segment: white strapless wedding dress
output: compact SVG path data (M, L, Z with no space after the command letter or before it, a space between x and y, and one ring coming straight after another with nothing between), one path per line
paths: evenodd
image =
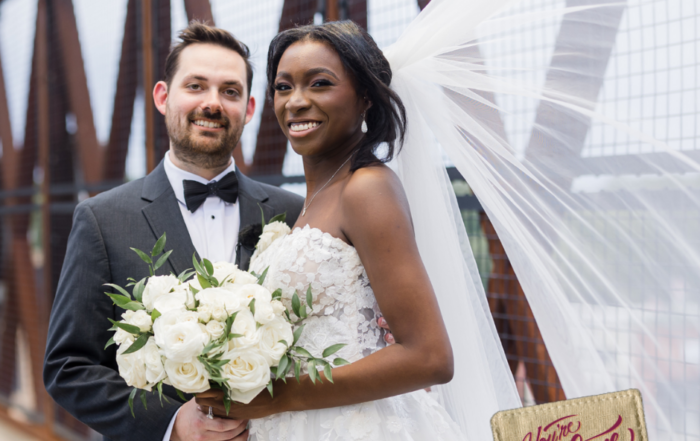
M376 320L380 312L366 273L355 248L327 233L307 226L276 240L253 260L250 269L258 273L269 267L264 285L271 290L282 288L282 300L289 309L295 289L303 299L310 283L313 296L313 310L304 322L305 328L298 344L311 352L315 356L320 356L324 348L337 343L348 344L336 354L352 363L384 347L382 334ZM251 421L250 439L254 441L356 441L363 440L382 441L465 440L459 429L441 405L427 392L422 390L411 393L359 404L325 409L283 413Z

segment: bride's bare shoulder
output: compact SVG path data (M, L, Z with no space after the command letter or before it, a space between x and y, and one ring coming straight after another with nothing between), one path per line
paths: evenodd
M378 164L357 169L352 175L343 192L343 206L354 213L368 213L391 212L402 211L408 214L408 204L403 187L396 173L384 164Z

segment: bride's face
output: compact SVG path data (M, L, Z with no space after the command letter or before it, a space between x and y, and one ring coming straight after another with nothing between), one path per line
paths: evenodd
M335 151L344 152L347 147L354 146L362 136L360 128L362 121L361 115L367 106L357 94L352 76L346 71L337 52L328 44L315 41L299 41L288 47L280 59L274 85L274 107L279 124L296 152L304 156L321 156Z

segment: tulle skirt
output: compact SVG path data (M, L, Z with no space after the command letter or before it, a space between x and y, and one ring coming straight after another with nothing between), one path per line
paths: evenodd
M252 421L249 440L254 441L424 441L465 441L465 437L441 405L427 392L422 390L411 393L355 405L316 410L283 413Z

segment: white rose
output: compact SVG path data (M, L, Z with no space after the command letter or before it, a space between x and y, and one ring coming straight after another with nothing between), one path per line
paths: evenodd
M266 301L263 299L256 299L255 304L255 315L254 315L256 322L257 322L263 325L268 323L272 321L278 317L275 312L270 301Z
M127 385L141 389L151 390L151 388L148 384L146 377L147 368L144 359L144 352L140 350L130 354L122 354L128 349L130 345L123 345L118 349L116 359L118 366L120 376L124 379Z
M125 343L129 346L133 343L135 339L134 335L120 328L119 327L115 333L113 338L116 344L120 346Z
M142 297L142 302L145 308L150 312L154 309L154 302L161 296L168 293L180 284L179 280L174 275L167 275L163 276L153 276L148 278Z
M229 349L239 348L240 349L256 346L259 342L260 337L257 331L257 325L253 315L248 309L242 309L237 315L233 323L231 331L233 333L242 335L242 337L235 338L229 341Z
M164 379L166 375L159 349L156 344L154 337L150 337L146 345L142 348L144 360L146 367L146 379L149 385L154 385Z
M260 237L258 244L256 246L258 252L262 252L266 249L276 240L286 235L291 231L287 224L279 221L275 221L264 226L263 232Z
M169 311L157 318L153 326L153 330L155 335L155 342L161 350L161 354L170 360L182 363L186 363L191 361L201 354L204 347L209 341L209 335L206 331L205 327L199 323L199 316L197 312L191 311L179 311Z
M236 275L233 281L234 285L257 284L258 278L247 272L239 270Z
M175 288L174 291L161 296L154 302L154 308L158 310L162 314L172 311L185 311L186 309L194 307L194 298L187 287L182 285Z
M232 283L232 282L239 271L237 265L228 262L222 261L213 263L214 272L213 276L219 283L221 286L226 280L226 283Z
M260 285L256 284L237 285L238 286L230 287L229 289L235 292L237 295L241 297L246 306L253 298L260 299L264 300L268 302L271 300L271 294L269 290Z
M210 336L213 340L217 339L223 335L225 330L225 324L219 321L215 320L210 320L206 325L206 329Z
M231 389L230 396L232 400L245 404L248 403L265 388L270 380L270 367L264 357L252 350L235 350L235 349L223 355L221 359L226 359L231 360L222 369L222 376L226 378Z
M278 318L260 327L258 330L260 337L259 347L259 352L266 360L270 366L276 366L289 347L283 343L279 343L282 339L289 345L293 344L294 335L293 337L292 325L282 318Z
M167 359L164 364L164 368L170 384L185 393L200 393L209 389L209 377L205 367L200 361L196 359L183 363Z
M132 325L139 327L141 332L147 332L151 329L152 323L151 315L144 310L132 311L130 310L121 315L124 320L124 323Z
M213 308L209 305L204 304L200 304L197 309L198 314L200 322L207 324L211 319L212 313Z
M208 305L212 307L212 315L217 308L222 309L229 315L240 310L246 306L247 307L246 298L238 292L238 289L232 288L227 288L215 287L205 289L197 293L196 297L199 301L201 305ZM221 318L214 318L217 320L221 320Z
M274 314L278 316L282 316L286 308L285 307L281 301L277 300L273 300L272 299L271 304Z
M220 321L224 321L228 318L229 314L228 313L224 307L214 307L212 310L212 314L211 316L213 320Z

